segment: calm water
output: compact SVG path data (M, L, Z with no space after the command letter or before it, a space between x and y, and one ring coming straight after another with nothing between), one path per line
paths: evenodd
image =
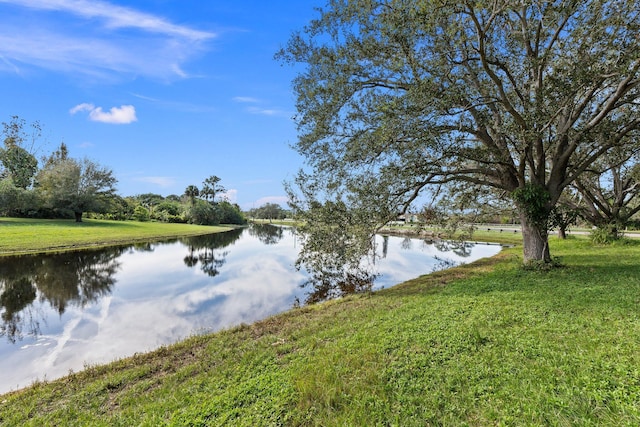
M297 242L292 229L269 226L262 226L212 235L97 250L52 255L0 258L0 361L0 393L26 386L38 379L53 379L81 369L87 364L103 363L178 341L187 336L251 322L291 308L296 300L304 301L309 290L300 288L307 278L293 267L297 253ZM448 265L450 261L461 263L496 254L501 248L493 246L438 247L416 240L393 237L377 237L379 277L375 287L386 287Z

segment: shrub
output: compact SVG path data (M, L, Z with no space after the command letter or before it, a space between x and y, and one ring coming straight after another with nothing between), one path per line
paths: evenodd
M610 225L604 225L591 230L590 237L592 243L599 245L607 245L620 238L620 235L616 226Z
M150 220L150 215L148 210L142 206L138 206L134 209L133 218L136 220L141 222L145 222Z

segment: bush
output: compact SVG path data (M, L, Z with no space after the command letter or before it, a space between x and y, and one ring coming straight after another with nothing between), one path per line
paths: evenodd
M219 225L221 217L219 210L206 201L196 199L187 212L186 217L188 223L200 225Z
M133 218L136 220L142 222L146 222L150 220L150 215L148 210L142 206L138 206L134 209Z
M224 201L217 204L217 207L220 213L220 223L227 224L237 224L239 225L246 224L247 220L241 212L239 206L226 201Z
M610 225L605 225L591 230L590 237L592 243L599 245L606 245L611 243L617 240L621 237L616 226Z

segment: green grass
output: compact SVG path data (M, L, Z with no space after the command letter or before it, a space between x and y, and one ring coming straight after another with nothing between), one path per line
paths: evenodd
M0 397L0 424L33 426L60 425L125 426L133 425L248 426L283 425L347 426L510 425L597 426L640 426L640 242L626 242L606 247L592 247L586 239L573 238L566 241L551 240L553 254L561 257L565 267L546 272L522 270L519 248L505 250L496 257L419 278L382 291L295 310L252 324L205 336L196 336L181 343L107 365L92 367L77 374Z
M132 242L143 240L212 233L230 229L226 227L209 227L193 225L160 223L153 222L115 221L86 219L81 223L77 223L72 220L53 220L31 219L0 218L0 256L28 253L67 250L93 246L101 246Z

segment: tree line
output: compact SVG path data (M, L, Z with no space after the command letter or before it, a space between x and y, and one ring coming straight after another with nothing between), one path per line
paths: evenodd
M116 189L117 180L111 169L87 158L77 159L70 156L66 144L62 143L55 151L38 159L34 153L43 129L38 121L30 124L16 115L7 122L2 123L2 137L3 145L0 149L0 216L44 218L71 218L80 223L84 216L118 220L158 221L206 225L229 224L245 224L246 220L239 206L219 197L226 191L215 174L205 179L201 186L189 185L182 195L163 196L151 193L125 197L118 195Z

